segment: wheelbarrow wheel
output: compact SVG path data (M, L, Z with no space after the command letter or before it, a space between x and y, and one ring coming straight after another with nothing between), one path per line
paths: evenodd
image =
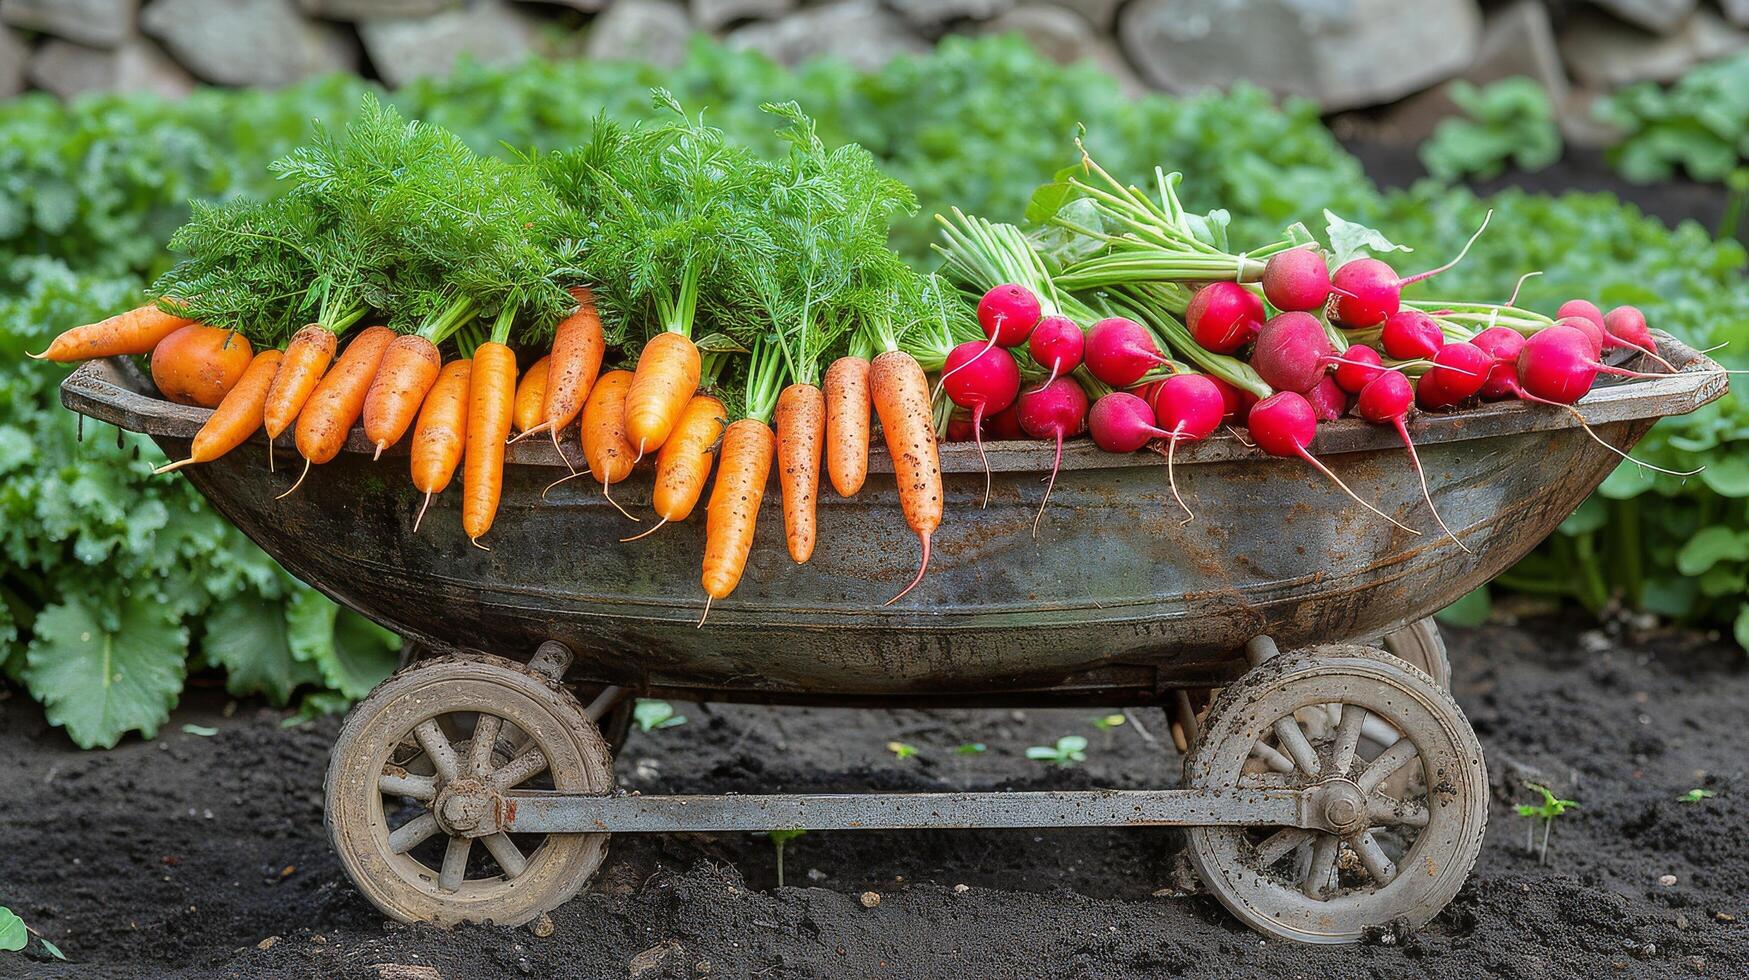
M1383 641L1385 650L1399 659L1423 671L1442 689L1449 691L1451 687L1451 668L1446 647L1435 620L1431 617L1426 617L1384 636Z
M1208 712L1205 729L1186 763L1186 786L1210 793L1263 789L1318 789L1320 819L1330 831L1283 827L1196 827L1189 829L1189 857L1203 883L1234 916L1266 935L1310 943L1353 943L1376 931L1424 926L1455 896L1480 854L1487 815L1487 781L1481 746L1457 705L1427 674L1377 650L1359 646L1325 646L1271 657L1222 692ZM1419 779L1392 780L1402 770L1414 770ZM1308 725L1309 716L1328 722Z
M421 662L392 676L352 709L339 733L326 778L325 823L343 866L362 894L384 913L403 922L522 924L570 899L590 880L604 859L608 834L512 835L495 829L502 812L502 792L519 787L605 795L613 786L612 762L606 742L575 699L552 679L512 661L486 656L449 656Z

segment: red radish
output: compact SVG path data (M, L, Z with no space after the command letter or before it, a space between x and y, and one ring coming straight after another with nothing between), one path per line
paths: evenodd
M1335 380L1345 391L1357 395L1363 387L1386 369L1382 367L1382 358L1376 350L1362 345L1355 345L1348 348L1343 354L1343 362L1336 367Z
M1041 305L1036 295L1024 286L1013 284L1002 284L992 288L980 299L977 309L978 320L987 338L1002 347L1014 347L1024 342L1041 318Z
M1595 322L1586 317L1570 316L1555 320L1554 325L1566 327L1579 331L1588 339L1593 357L1600 357L1605 347L1606 334L1601 323Z
M1422 408L1437 409L1454 406L1477 394L1484 387L1494 366L1494 358L1471 342L1459 342L1444 346L1432 356L1434 366L1421 377L1415 386L1416 399Z
M1380 334L1380 341L1385 353L1397 360L1417 360L1431 358L1444 344L1444 335L1439 325L1431 316L1418 310L1403 310L1392 315L1386 319Z
M1362 328L1374 326L1388 319L1400 309L1402 288L1448 270L1461 262L1473 244L1486 228L1491 217L1491 210L1478 229L1455 258L1443 266L1407 277L1400 278L1388 264L1375 258L1360 258L1349 261L1337 269L1332 279L1333 291L1339 294L1331 304L1333 320L1345 328Z
M1153 367L1170 363L1159 351L1145 328L1134 321L1119 316L1099 320L1087 331L1084 362L1091 373L1099 380L1114 387L1123 388L1131 386Z
M1051 370L1047 383L1071 372L1082 363L1086 338L1080 327L1067 317L1054 315L1042 318L1033 329L1028 340L1028 352L1034 362Z
M956 410L950 415L946 430L945 439L949 442L956 442L973 441L975 437L975 429L970 414Z
M1144 399L1128 392L1114 391L1103 396L1094 402L1087 416L1087 427L1093 442L1107 452L1120 454L1136 452L1153 439L1169 437L1168 433L1156 427L1154 411Z
M1316 435L1317 421L1312 407L1303 395L1290 391L1283 391L1261 400L1251 410L1247 426L1256 445L1269 455L1280 457L1297 457L1315 468L1333 482L1351 498L1376 515L1412 534L1420 533L1396 521L1359 497L1338 477L1307 450Z
M1267 260L1261 279L1265 295L1274 307L1282 311L1310 311L1322 309L1331 292L1331 276L1323 253L1314 248L1297 248L1278 253Z
M1557 310L1556 319L1579 318L1589 321L1597 326L1600 330L1606 328L1605 317L1600 308L1595 304L1587 300L1579 299L1573 299L1562 304Z
M1174 464L1176 444L1181 441L1199 441L1211 435L1219 425L1226 412L1225 396L1217 379L1203 374L1176 375L1159 382L1151 401L1157 425L1166 431L1169 485L1175 498L1187 515L1186 523L1194 519L1194 514L1185 503L1176 484Z
M1253 392L1241 388L1213 375L1208 375L1208 380L1216 386L1220 393L1223 401L1223 417L1232 419L1238 424L1243 424L1250 409L1259 399Z
M1349 395L1331 376L1325 375L1310 389L1303 393L1313 408L1316 418L1320 421L1333 421L1342 417L1347 411L1349 404Z
M1019 423L1018 404L1009 407L988 417L984 425L985 435L994 441L1009 441L1024 440L1026 436Z
M1323 325L1316 317L1304 312L1287 312L1270 319L1258 334L1250 362L1263 381L1279 391L1302 392L1311 389L1323 375L1330 360L1336 355Z
M1217 281L1202 287L1192 296L1184 320L1192 336L1200 346L1214 353L1231 354L1254 338L1266 316L1262 300L1251 290L1234 281Z
M1611 310L1603 319L1607 346L1634 350L1644 353L1672 372L1677 369L1656 352L1656 343L1643 312L1636 307L1624 305Z
M1369 383L1358 396L1355 408L1356 414L1370 422L1393 425L1404 443L1421 486L1424 497L1442 530L1465 552L1470 551L1444 522L1431 497L1422 466L1406 425L1406 418L1413 400L1412 388L1407 378L1397 372L1386 372Z
M1085 427L1089 406L1087 396L1079 384L1071 378L1061 377L1040 388L1022 393L1016 403L1020 425L1025 433L1035 439L1055 439L1056 454L1046 491L1034 523L1035 537L1059 469L1064 439L1079 434Z
M986 483L985 506L991 490L991 477L983 446L982 427L985 416L1005 409L1014 402L1019 393L1020 373L1014 357L1006 351L975 341L967 341L954 347L945 359L941 385L948 397L957 405L972 410L972 434L985 467Z
M1497 326L1482 331L1472 338L1470 343L1482 350L1493 359L1488 375L1479 392L1483 400L1496 401L1518 397L1519 390L1516 373L1517 358L1525 343L1525 337L1512 328Z

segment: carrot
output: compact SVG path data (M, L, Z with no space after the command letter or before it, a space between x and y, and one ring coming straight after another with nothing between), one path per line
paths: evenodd
M409 334L396 337L388 346L365 398L362 415L366 435L375 445L374 459L401 438L413 423L420 407L439 374L442 359L435 344L423 336Z
M241 379L233 386L194 437L189 457L157 468L154 473L167 473L194 463L204 463L221 457L246 441L262 424L263 409L269 388L283 358L282 351L270 348L255 355Z
M411 452L411 472L414 486L426 496L413 524L416 531L433 496L447 488L463 455L470 400L471 359L460 359L444 365L421 410L415 426Z
M195 321L164 312L155 305L146 305L110 317L96 323L74 327L58 335L44 352L27 356L61 363L124 355L143 355L151 352L163 338Z
M639 358L633 381L626 397L625 420L627 436L635 445L639 456L659 448L668 437L679 414L697 388L701 371L700 353L690 338L678 332L664 331L653 336L646 344Z
M215 409L246 372L253 359L253 347L243 335L232 330L192 322L163 338L151 353L150 368L154 384L165 398L178 403Z
M336 333L321 324L310 324L299 330L288 343L281 368L270 387L264 409L264 426L270 440L275 439L295 422L304 405L322 378L334 356L337 346Z
M491 528L500 501L505 446L510 433L516 380L515 353L503 343L488 340L475 349L471 374L464 469L463 529L474 544Z
M550 376L550 356L542 356L524 374L516 389L513 412L513 426L518 433L525 435L540 425L545 398Z
M386 327L374 326L365 329L350 341L331 371L321 378L298 415L295 436L296 447L306 461L303 473L286 493L290 493L300 485L311 464L324 464L338 455L353 424L360 415L366 395L387 348L396 335Z
M752 546L758 513L771 467L775 437L770 427L758 419L744 418L730 425L724 434L718 473L707 508L706 546L701 583L710 600L729 596L738 585Z
M719 441L723 436L727 412L722 402L715 397L699 394L690 400L658 454L656 479L653 491L653 508L661 520L649 530L624 540L628 541L647 536L671 521L683 521L690 515L703 491Z
M605 337L592 293L588 288L577 287L570 291L579 304L579 309L556 326L545 393L541 406L539 424L524 430L525 434L542 430L550 432L556 448L559 433L578 417L598 377L605 353Z
M816 541L816 511L825 423L825 400L820 389L811 384L798 383L787 386L780 395L775 412L777 451L788 551L797 564L809 561Z
M828 369L823 380L826 405L826 452L828 473L835 490L843 497L855 496L866 479L870 433L869 361L862 357L847 356L837 359Z
M602 483L603 496L626 516L633 517L610 496L608 487L629 477L638 459L637 449L627 439L625 428L626 395L634 381L632 372L616 370L601 376L594 385L581 412L581 445L591 474Z
M885 604L890 605L913 589L922 580L929 564L931 537L942 520L943 496L940 463L933 424L928 383L921 365L910 354L891 349L874 358L869 375L873 406L879 418L894 467L897 485L906 522L919 537L923 555L916 578Z

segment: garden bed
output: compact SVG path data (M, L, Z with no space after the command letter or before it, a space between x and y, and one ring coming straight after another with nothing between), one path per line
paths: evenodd
M1739 649L1691 634L1661 633L1618 642L1571 619L1463 631L1452 639L1456 691L1485 745L1496 795L1487 847L1469 885L1431 927L1403 941L1321 952L1259 939L1207 898L1155 897L1174 886L1173 831L994 831L806 834L787 845L787 888L776 891L771 843L748 835L618 837L591 892L553 914L554 935L476 927L455 932L387 924L346 882L321 830L321 778L336 721L282 730L282 714L247 701L233 707L213 688L191 689L163 737L104 753L79 753L16 693L0 710L0 783L18 788L0 814L0 899L59 944L79 966L30 962L25 976L378 977L377 964L436 966L441 976L704 976L765 977L888 974L903 977L1058 974L1063 976L1288 974L1311 967L1333 975L1737 975L1749 968L1743 917L1749 912L1749 800L1738 746L1749 673ZM1175 783L1178 757L1128 724L1100 733L1087 710L889 712L678 705L686 724L632 737L617 767L622 787L651 791L1146 787ZM1546 868L1523 852L1525 825L1501 794L1525 802L1522 780L1541 777L1581 804L1556 825ZM1025 749L1074 732L1089 737L1088 762L1066 770L1023 759ZM1163 737L1157 711L1137 712L1152 737ZM1697 804L1676 799L1694 787L1718 794ZM895 740L919 749L901 761L886 746ZM956 753L968 741L986 744L984 753ZM858 900L868 890L882 895L872 910Z

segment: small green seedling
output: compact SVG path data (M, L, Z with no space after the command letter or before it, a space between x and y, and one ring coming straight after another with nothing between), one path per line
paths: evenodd
M634 719L642 731L646 733L659 729L669 728L685 724L687 720L685 716L677 714L672 706L665 701L640 699L636 703L633 710Z
M766 835L773 843L775 854L777 884L779 888L784 887L785 880L784 863L786 846L789 841L807 833L806 829L799 828L771 830Z
M919 750L915 745L898 741L889 741L886 745L887 750L892 753L900 760L908 759L917 755Z
M26 925L22 919L5 906L0 906L0 952L20 952L28 946L31 935L35 935L46 953L64 962L67 958L56 945Z
M973 755L982 753L986 751L986 745L981 742L970 742L963 743L956 747L955 752L960 755Z
M1026 749L1026 757L1031 760L1054 763L1062 767L1069 767L1086 759L1085 750L1088 743L1085 737L1077 735L1070 735L1059 738L1053 746L1033 746Z
M1126 723L1126 716L1121 713L1114 713L1091 719L1091 724L1096 728L1109 734L1111 730Z
M1698 803L1716 796L1716 791L1702 788L1692 788L1677 798L1678 802L1693 804Z
M1527 853L1537 850L1532 842L1534 829L1538 821L1542 822L1543 830L1538 863L1545 864L1552 823L1569 809L1576 809L1580 806L1576 801L1558 798L1544 785L1526 782L1525 787L1541 795L1542 801L1538 804L1520 804L1516 806L1518 814L1531 820L1527 827Z

